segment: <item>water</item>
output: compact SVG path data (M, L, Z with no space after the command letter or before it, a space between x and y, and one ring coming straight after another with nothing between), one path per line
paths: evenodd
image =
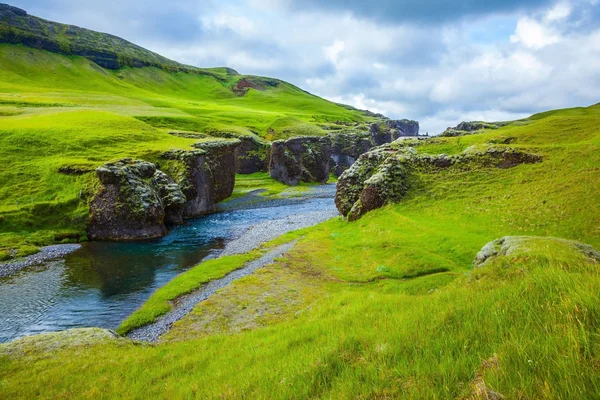
M22 336L79 327L99 327L114 329L149 297L154 291L168 282L175 276L200 262L205 257L218 254L227 242L239 236L255 223L313 211L335 209L331 195L331 185L317 190L319 196L298 200L255 204L250 209L244 200L231 202L224 211L201 218L189 221L186 225L175 228L166 237L152 241L123 243L95 242L87 243L79 250L58 261L51 262L42 267L27 269L11 277L0 280L0 342L5 342Z

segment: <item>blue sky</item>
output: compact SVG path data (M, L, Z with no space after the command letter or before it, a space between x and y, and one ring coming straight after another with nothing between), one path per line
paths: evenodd
M25 9L37 16L115 34L178 61L202 67L229 66L243 73L263 75L284 79L322 97L383 113L393 118L419 119L423 132L438 133L462 120L498 120L519 118L548 109L589 105L600 102L600 0L519 1L513 0L404 0L248 0L222 1L174 0L167 2L155 0L12 0L11 4Z

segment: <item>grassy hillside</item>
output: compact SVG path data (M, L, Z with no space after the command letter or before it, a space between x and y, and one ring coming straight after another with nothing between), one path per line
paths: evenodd
M434 139L417 149L428 154L455 154L472 145L506 142L543 156L542 163L521 165L510 169L479 168L470 170L446 169L439 174L418 176L404 201L367 214L354 224L337 219L279 239L278 244L302 236L291 254L222 290L178 323L161 344L143 347L118 338L85 347L52 341L53 352L44 351L44 340L36 338L0 350L0 394L8 398L55 397L156 398L434 398L483 399L493 391L511 399L594 399L600 392L600 272L598 259L553 236L600 246L600 106L543 113L496 130L464 137ZM475 255L485 243L505 235L527 235L544 237L524 240L513 252L496 258L483 267L471 269ZM195 279L206 279L202 264L160 291L148 304L158 306L167 292L171 299L180 288L193 286ZM213 259L211 268L226 268L232 260L224 259L222 267Z
M108 161L123 157L133 157L154 161L160 152L174 148L187 148L199 139L187 139L168 134L173 131L199 133L210 136L235 135L257 135L270 140L305 134L324 135L323 127L362 123L373 120L358 111L342 107L305 92L295 86L277 80L236 74L225 68L211 70L206 74L180 71L172 72L157 67L105 69L85 58L58 54L19 45L0 44L0 159L4 160L0 168L0 259L16 248L21 256L35 250L35 246L68 240L85 239L85 223L87 216L87 199L93 174L73 176L58 173L63 166L89 172Z

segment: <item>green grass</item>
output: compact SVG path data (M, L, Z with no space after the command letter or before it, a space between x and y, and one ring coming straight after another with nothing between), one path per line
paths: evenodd
M317 126L317 121L347 121L365 123L371 120L355 110L347 109L307 93L292 85L282 82L276 87L263 91L251 89L242 97L236 96L230 88L236 81L246 77L227 74L224 70L211 70L211 74L172 72L155 67L106 70L81 57L60 55L16 45L0 44L0 157L3 161L0 170L0 251L12 252L26 246L38 246L55 243L54 237L75 232L84 239L88 209L87 203L94 190L95 179L93 172L82 176L66 176L57 171L64 166L81 166L91 171L106 162L125 157L139 158L156 162L160 153L173 148L188 149L196 140L169 135L175 130L219 136L224 134L243 135L257 135L270 140L308 133L318 135L326 133ZM32 211L37 207L51 207L55 214L41 216Z
M420 152L456 154L471 146L512 138L514 146L543 155L543 162L504 170L478 167L470 170L447 169L437 174L418 174L404 200L376 211L351 224L339 218L281 237L268 245L300 238L293 251L252 278L240 280L201 305L179 323L166 342L155 346L141 346L121 341L103 342L91 347L67 347L48 353L32 347L25 356L0 355L0 397L173 398L468 398L478 386L496 391L511 399L566 399L597 398L600 391L600 266L564 242L536 238L516 252L474 270L470 267L477 251L489 241L509 234L567 238L600 247L600 106L583 109L555 111L489 132L465 137L437 139L418 148ZM193 286L185 275L144 306L149 315L168 306L168 300ZM250 188L269 179L255 175L241 185ZM197 269L201 281L210 264L201 264ZM273 281L285 285L286 291L274 290Z
M200 287L203 284L222 277L231 272L244 266L244 264L258 258L262 254L258 251L249 253L222 257L215 259L208 260L193 268L179 275L167 284L156 291L141 308L137 310L121 324L117 331L120 334L125 334L136 328L152 323L159 317L169 312L172 308L171 302L181 296L189 293Z

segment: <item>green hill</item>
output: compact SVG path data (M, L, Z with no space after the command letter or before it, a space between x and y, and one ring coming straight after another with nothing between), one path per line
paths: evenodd
M86 189L90 182L90 175L65 175L58 170L90 171L110 160L126 157L154 160L160 152L173 148L187 148L199 139L187 139L169 134L175 131L210 136L255 135L270 140L301 135L324 135L328 130L363 124L375 119L366 113L327 101L280 80L239 74L228 68L203 69L181 65L113 36L43 20L0 4L0 77L0 157L3 161L0 174L0 258L13 248L21 249L20 255L35 250L35 246L84 235L84 222L87 216ZM90 48L109 54L119 60L119 65L108 65L89 52Z
M553 111L468 136L431 139L415 149L426 154L459 154L468 147L510 142L510 146L541 155L542 162L505 169L486 166L441 169L440 173L416 176L404 200L369 213L352 223L338 219L277 239L276 244L299 238L294 251L201 303L156 346L140 346L119 338L71 340L75 333L29 339L4 347L0 360L1 394L8 398L54 397L259 398L282 399L294 398L593 399L600 393L600 254L581 242L600 248L600 104L592 107ZM170 300L214 275L255 257L255 253L208 261L182 275L156 293L121 331L169 309ZM488 248L486 262L473 269L476 253L488 242L508 235L517 236Z

